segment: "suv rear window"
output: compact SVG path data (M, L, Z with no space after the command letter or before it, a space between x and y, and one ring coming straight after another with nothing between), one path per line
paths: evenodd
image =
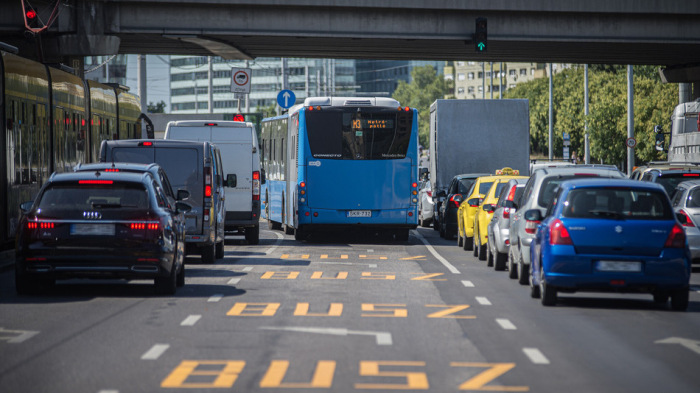
M669 196L673 194L673 192L678 184L684 181L700 179L700 173L690 173L686 172L684 173L662 173L657 177L655 182L663 186Z

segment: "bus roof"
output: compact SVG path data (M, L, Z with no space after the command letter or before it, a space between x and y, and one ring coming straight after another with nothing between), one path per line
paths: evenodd
M363 107L367 106L378 107L387 107L396 108L400 106L400 103L395 99L384 97L307 97L304 102L304 106L338 106Z

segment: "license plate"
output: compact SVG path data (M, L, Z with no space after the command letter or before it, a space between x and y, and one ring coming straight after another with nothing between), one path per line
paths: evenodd
M642 268L641 262L633 261L608 261L602 260L597 262L597 271L605 271L628 272L641 272Z
M352 210L347 212L347 217L371 217L371 211L369 210Z
M71 235L84 235L107 236L115 236L115 224L73 224L70 231Z

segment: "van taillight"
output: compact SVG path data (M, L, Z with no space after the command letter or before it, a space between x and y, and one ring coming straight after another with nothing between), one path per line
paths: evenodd
M252 185L253 187L253 195L252 199L255 201L259 201L260 199L260 172L258 171L253 171L252 175L253 181Z
M212 168L210 167L206 167L204 173L204 196L207 197L212 197Z

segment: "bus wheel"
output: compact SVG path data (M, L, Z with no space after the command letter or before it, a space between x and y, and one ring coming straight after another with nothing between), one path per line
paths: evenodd
M306 231L303 230L302 227L300 227L294 229L294 234L295 240L300 241L305 240L307 236Z

